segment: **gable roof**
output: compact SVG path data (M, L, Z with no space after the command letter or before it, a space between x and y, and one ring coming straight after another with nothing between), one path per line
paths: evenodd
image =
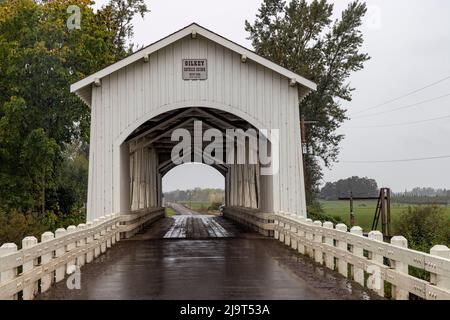
M195 23L193 23L140 50L117 62L108 66L101 70L84 78L71 85L70 89L72 93L76 93L83 101L89 105L91 104L91 85L98 80L115 72L139 60L147 57L151 54L195 32L200 35L213 42L217 43L230 50L240 54L245 55L247 59L251 60L288 78L305 87L308 91L317 89L317 85L313 82L289 70L278 65L248 49L213 32Z

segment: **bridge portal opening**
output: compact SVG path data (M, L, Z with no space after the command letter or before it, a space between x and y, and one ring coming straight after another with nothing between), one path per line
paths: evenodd
M137 128L123 143L121 147L121 212L131 212L164 206L163 199L163 176L170 181L177 172L181 184L201 179L201 175L194 174L201 167L210 166L216 175L221 175L223 180L224 198L223 202L226 208L246 208L252 210L264 210L271 213L273 175L262 174L266 168L260 162L263 153L267 159L271 151L271 143L263 133L248 122L231 113L211 108L190 107L172 110L159 115L147 121Z
M225 197L225 177L219 171L208 165L197 163L187 163L175 167L168 172L163 177L162 185L163 195L163 206L166 207L166 215L170 216L174 214L179 214L177 210L177 205L181 205L186 207L191 210L204 214L213 213L218 214L220 206L224 205Z

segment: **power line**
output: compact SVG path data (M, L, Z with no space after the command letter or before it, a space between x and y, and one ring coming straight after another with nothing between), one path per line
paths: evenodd
M354 115L378 108L391 103L402 99L424 90L450 79L450 75L423 87L410 92L395 98L389 100L374 106L362 110L356 111L358 112L353 113Z
M396 111L405 109L413 107L427 103L439 100L447 97L450 96L450 93L447 93L447 94L437 97L429 99L416 103L400 107L381 112L360 116L352 119L358 119L370 117L385 114L391 113Z
M382 125L378 125L358 126L351 126L346 128L359 128L363 129L368 128L382 128L391 127L404 126L418 124L422 123L435 121L444 119L448 119L450 118L450 115L439 117L427 119L417 121L398 123Z
M371 161L373 160L363 161L341 161L341 163L387 163L404 162L421 161L430 160L443 159L450 158L450 155L446 155L448 156L440 156L421 158L402 159L390 160L377 160Z

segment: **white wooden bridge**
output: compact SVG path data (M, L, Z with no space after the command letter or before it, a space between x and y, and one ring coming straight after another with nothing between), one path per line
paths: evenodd
M173 140L173 131L183 129L193 137L188 154L182 154L191 161L210 164L224 175L226 189L224 217L282 243L305 256L383 297L386 283L392 290L392 299L407 299L413 296L431 300L450 299L450 249L444 246L436 246L428 253L410 250L404 237L394 236L390 243L383 242L382 234L376 231L363 236L362 229L307 219L304 187L298 104L309 92L316 89L315 84L196 24L193 24L76 83L71 88L92 110L87 223L44 233L39 240L34 237L24 238L19 251L16 244L3 244L0 249L0 299L30 299L49 290L53 284L60 282L78 266L82 267L102 255L119 241L132 238L145 227L149 227L164 216L162 205L162 177L175 166L172 152L178 142ZM246 140L231 140L232 149L236 151L231 158L205 156L204 151L212 137L206 140L203 134L206 129L212 129L215 137L223 135L222 145L225 150L230 129L254 130L267 147L265 155L261 144L255 145ZM429 272L429 282L409 275L409 266ZM245 163L238 162L240 150ZM249 163L252 157L257 159L257 163Z

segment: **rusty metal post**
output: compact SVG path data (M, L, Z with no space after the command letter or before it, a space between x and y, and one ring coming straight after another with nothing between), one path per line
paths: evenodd
M391 192L390 188L385 188L386 194L386 236L389 237L391 236Z

